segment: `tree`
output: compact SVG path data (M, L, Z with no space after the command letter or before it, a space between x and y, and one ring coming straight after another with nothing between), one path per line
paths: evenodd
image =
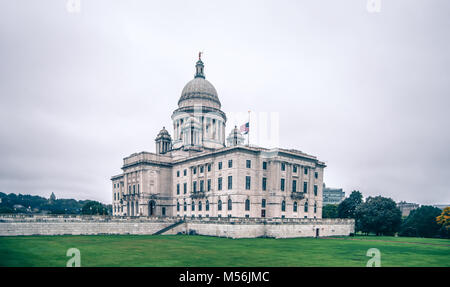
M441 227L436 221L436 217L441 214L441 210L432 206L422 206L417 209L411 211L407 218L402 223L399 234L401 236L409 236L430 237L434 237L438 236Z
M370 197L355 210L356 222L356 229L361 231L367 234L372 232L378 235L392 235L399 230L401 222L401 211L397 207L396 203L392 199L379 196L374 197Z
M107 215L108 213L107 207L100 203L101 202L93 201L88 201L88 202L84 204L82 208L81 213L87 215Z
M449 238L450 236L450 207L446 207L438 217L436 217L436 219L437 223L441 226L440 231L441 236L444 237Z
M338 205L336 204L326 204L328 205L323 206L322 211L322 218L338 218Z
M356 209L362 202L363 197L360 191L352 191L352 192L348 198L344 199L339 205L337 210L339 219L340 218L355 218L355 213Z

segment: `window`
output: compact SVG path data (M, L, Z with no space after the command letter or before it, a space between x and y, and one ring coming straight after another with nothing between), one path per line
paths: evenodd
M183 174L185 177L187 175L187 171L188 170L184 169Z
M314 185L314 195L317 196L318 190L318 186L316 185Z
M304 212L308 212L308 202L305 202L304 208Z
M180 211L180 205L178 201L177 204L177 211Z
M207 171L210 172L211 170L211 164L208 164L207 167Z
M180 194L180 184L177 184L177 195Z
M210 191L211 189L211 179L208 179L207 182L207 190Z
M232 160L229 160L228 163L228 168L232 168Z
M232 176L228 176L228 190L231 190L232 188Z
M193 192L196 193L197 191L197 181L194 181L193 184Z
M292 185L292 192L296 192L297 190L297 186L296 188L297 182L297 180L293 180Z
M183 193L186 194L187 192L187 183L184 183L183 186Z
M187 205L185 201L184 204L184 211L187 211Z
M133 185L133 194L137 193L136 192L136 187L137 186Z
M209 211L209 200L207 200L206 203L205 207L206 211Z
M202 166L204 165L200 166L200 173L203 173L204 171L204 167Z
M318 212L317 211L317 205L315 202L314 207L314 213Z
M202 211L202 203L203 202L199 201L198 206L198 211Z
M222 168L222 162L219 162L218 165L218 169L221 170Z
M306 182L304 182L303 188L303 192L306 193L307 193L308 187L308 183Z
M308 173L308 169L306 168L304 168L304 174L307 175Z
M222 190L222 177L219 177L218 180L218 190Z
M285 171L285 163L281 163L281 170L284 171Z
M266 206L266 199L262 199L261 206L263 208L267 207Z
M293 212L297 212L298 205L297 202L294 202L293 207Z
M285 179L283 178L281 178L281 187L280 185L281 191L283 191L285 190Z
M137 185L137 192L139 195L140 191L140 187L138 183Z
M196 174L197 170L197 168L195 167L193 167L193 174Z
M285 212L286 208L286 204L285 200L283 200L281 206L281 211L284 212Z
M314 175L317 180L318 178L318 172L314 172L316 173Z
M228 210L232 210L232 200L230 199L228 199Z
M204 180L201 180L200 183L200 192L203 192L204 190Z
M248 211L250 210L250 200L248 199L246 199L245 204L245 210Z
M251 178L250 176L246 176L246 186L245 184L246 190L250 190L251 186Z
M266 170L267 168L267 162L263 162L262 164L263 170Z
M191 206L191 210L194 211L195 211L195 201L192 201Z
M218 202L218 210L221 211L222 209L222 202L220 199Z
M296 173L297 173L297 167L295 164L293 167L293 172Z
M246 168L251 168L251 160L246 160Z
M268 178L264 177L262 179L262 190L265 191L266 191L267 187L267 179Z
M177 171L177 177L180 177L180 171Z

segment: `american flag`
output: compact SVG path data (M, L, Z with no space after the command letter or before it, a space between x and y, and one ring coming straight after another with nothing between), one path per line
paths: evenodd
M244 134L247 134L249 131L249 122L248 122L244 124L240 127L240 131Z

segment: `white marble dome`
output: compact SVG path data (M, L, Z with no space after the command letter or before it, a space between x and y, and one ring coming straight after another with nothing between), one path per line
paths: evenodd
M195 78L188 82L183 89L178 104L179 107L193 106L196 105L208 106L220 109L221 108L221 104L219 100L217 92L214 86L207 80L205 78L203 71L204 66L202 61L200 59L196 64L196 71Z

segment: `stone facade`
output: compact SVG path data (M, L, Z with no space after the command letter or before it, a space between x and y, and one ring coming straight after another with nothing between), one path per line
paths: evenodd
M221 104L214 86L205 79L203 62L199 59L196 65L196 77L185 85L178 103L178 108L172 113L174 140L164 127L156 137L156 153L144 152L132 154L124 159L121 174L112 177L113 201L113 216L149 216L191 218L222 218L226 217L239 218L321 218L323 200L323 175L325 164L315 157L297 150L273 149L244 145L243 136L236 127L227 138L225 137L226 115L221 109Z

